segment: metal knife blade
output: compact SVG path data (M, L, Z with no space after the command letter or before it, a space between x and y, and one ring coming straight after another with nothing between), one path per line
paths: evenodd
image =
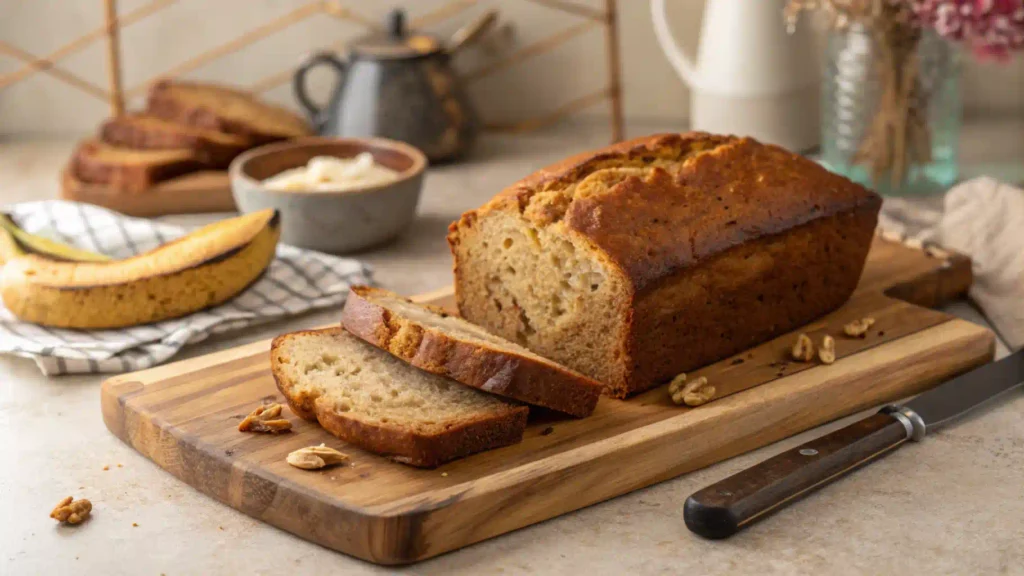
M688 498L684 507L684 521L693 532L709 538L725 538L802 496L896 449L911 440L921 440L928 431L966 412L991 399L1024 384L1024 350L950 380L902 405L887 406L878 413L780 454L697 492Z
M948 381L916 397L903 405L918 415L929 430L972 409L977 406L1001 394L1024 384L1024 350L1020 350L998 361L990 363Z

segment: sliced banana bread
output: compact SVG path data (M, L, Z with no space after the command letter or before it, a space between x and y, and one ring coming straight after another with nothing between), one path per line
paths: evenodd
M352 287L342 314L342 324L349 332L419 368L495 394L580 417L586 416L593 412L601 392L599 383L577 372L559 365L524 348L436 307L418 304L385 290L362 286Z
M747 138L691 133L651 135L575 156L537 172L503 191L481 208L466 213L450 227L448 239L454 256L456 295L462 317L605 383L608 393L619 398L653 387L676 374L706 365L798 327L840 306L855 289L871 243L881 199L869 190L797 154Z
M101 127L100 134L103 141L113 145L137 149L190 149L213 168L225 168L233 158L248 148L252 143L245 137L173 122L152 115L142 114L129 114L108 119Z
M194 150L186 149L148 150L138 150L113 146L96 140L88 140L81 143L73 154L69 166L71 175L78 180L89 183L102 184L116 191L129 192L142 192L157 182L208 167Z
M284 139L312 135L313 131L308 123L301 117L281 107L262 102L249 92L221 85L165 80L156 83L150 88L147 112L171 121L237 135L247 138L258 144Z
M339 438L373 452L389 456L394 460L419 467L432 467L470 454L519 442L525 429L528 409L439 376L422 371L339 328L288 333L275 338L271 347L271 368L278 386L294 412L305 419L316 421Z

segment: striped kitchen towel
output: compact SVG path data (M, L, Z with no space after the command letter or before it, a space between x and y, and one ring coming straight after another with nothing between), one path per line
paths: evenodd
M33 359L44 374L53 375L76 373L117 373L144 369L167 361L185 345L199 342L212 335L343 303L350 285L372 283L371 270L358 260L338 257L279 244L275 259L262 277L237 297L221 305L180 318L132 328L88 331L50 328L20 321L4 308L0 308L0 351ZM184 229L153 221L128 217L96 206L62 201L39 201L10 206L6 210L27 231L117 258L123 258L147 251L185 233Z

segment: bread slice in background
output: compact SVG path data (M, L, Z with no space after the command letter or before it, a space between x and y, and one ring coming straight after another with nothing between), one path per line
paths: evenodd
M159 150L139 150L115 146L96 140L87 140L79 144L72 156L69 167L70 175L81 182L104 185L112 190L122 192L143 192L158 182L208 167L194 150L183 148Z
M314 133L311 127L302 117L283 108L263 102L248 92L220 85L179 81L164 80L156 83L150 89L147 104L148 113L174 122L236 135L250 139L255 144L310 135Z
M339 438L368 450L414 466L431 467L474 453L520 442L525 429L528 409L442 377L422 371L338 328L287 333L274 339L271 348L271 368L278 387L295 413L306 419L316 421Z
M101 139L108 144L128 148L148 150L183 149L192 150L200 158L214 168L225 168L233 158L251 146L251 140L241 136L203 128L176 123L156 116L145 114L127 114L106 120L100 129Z
M352 287L342 314L342 324L349 332L419 368L495 394L580 417L586 416L593 412L602 390L601 384L573 370L566 368L436 307L418 304L385 290L362 286Z

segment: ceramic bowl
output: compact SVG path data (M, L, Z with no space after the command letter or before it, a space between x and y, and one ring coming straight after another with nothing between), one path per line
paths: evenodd
M273 207L282 215L282 243L335 254L354 251L383 242L398 235L414 219L427 161L425 155L413 146L392 140L373 138L306 138L262 146L243 153L231 163L229 170L234 198L240 212L250 212ZM314 156L353 157L363 152L371 152L376 163L399 172L398 179L387 183L346 190L305 192L269 190L263 186L262 181L287 169L303 166Z

